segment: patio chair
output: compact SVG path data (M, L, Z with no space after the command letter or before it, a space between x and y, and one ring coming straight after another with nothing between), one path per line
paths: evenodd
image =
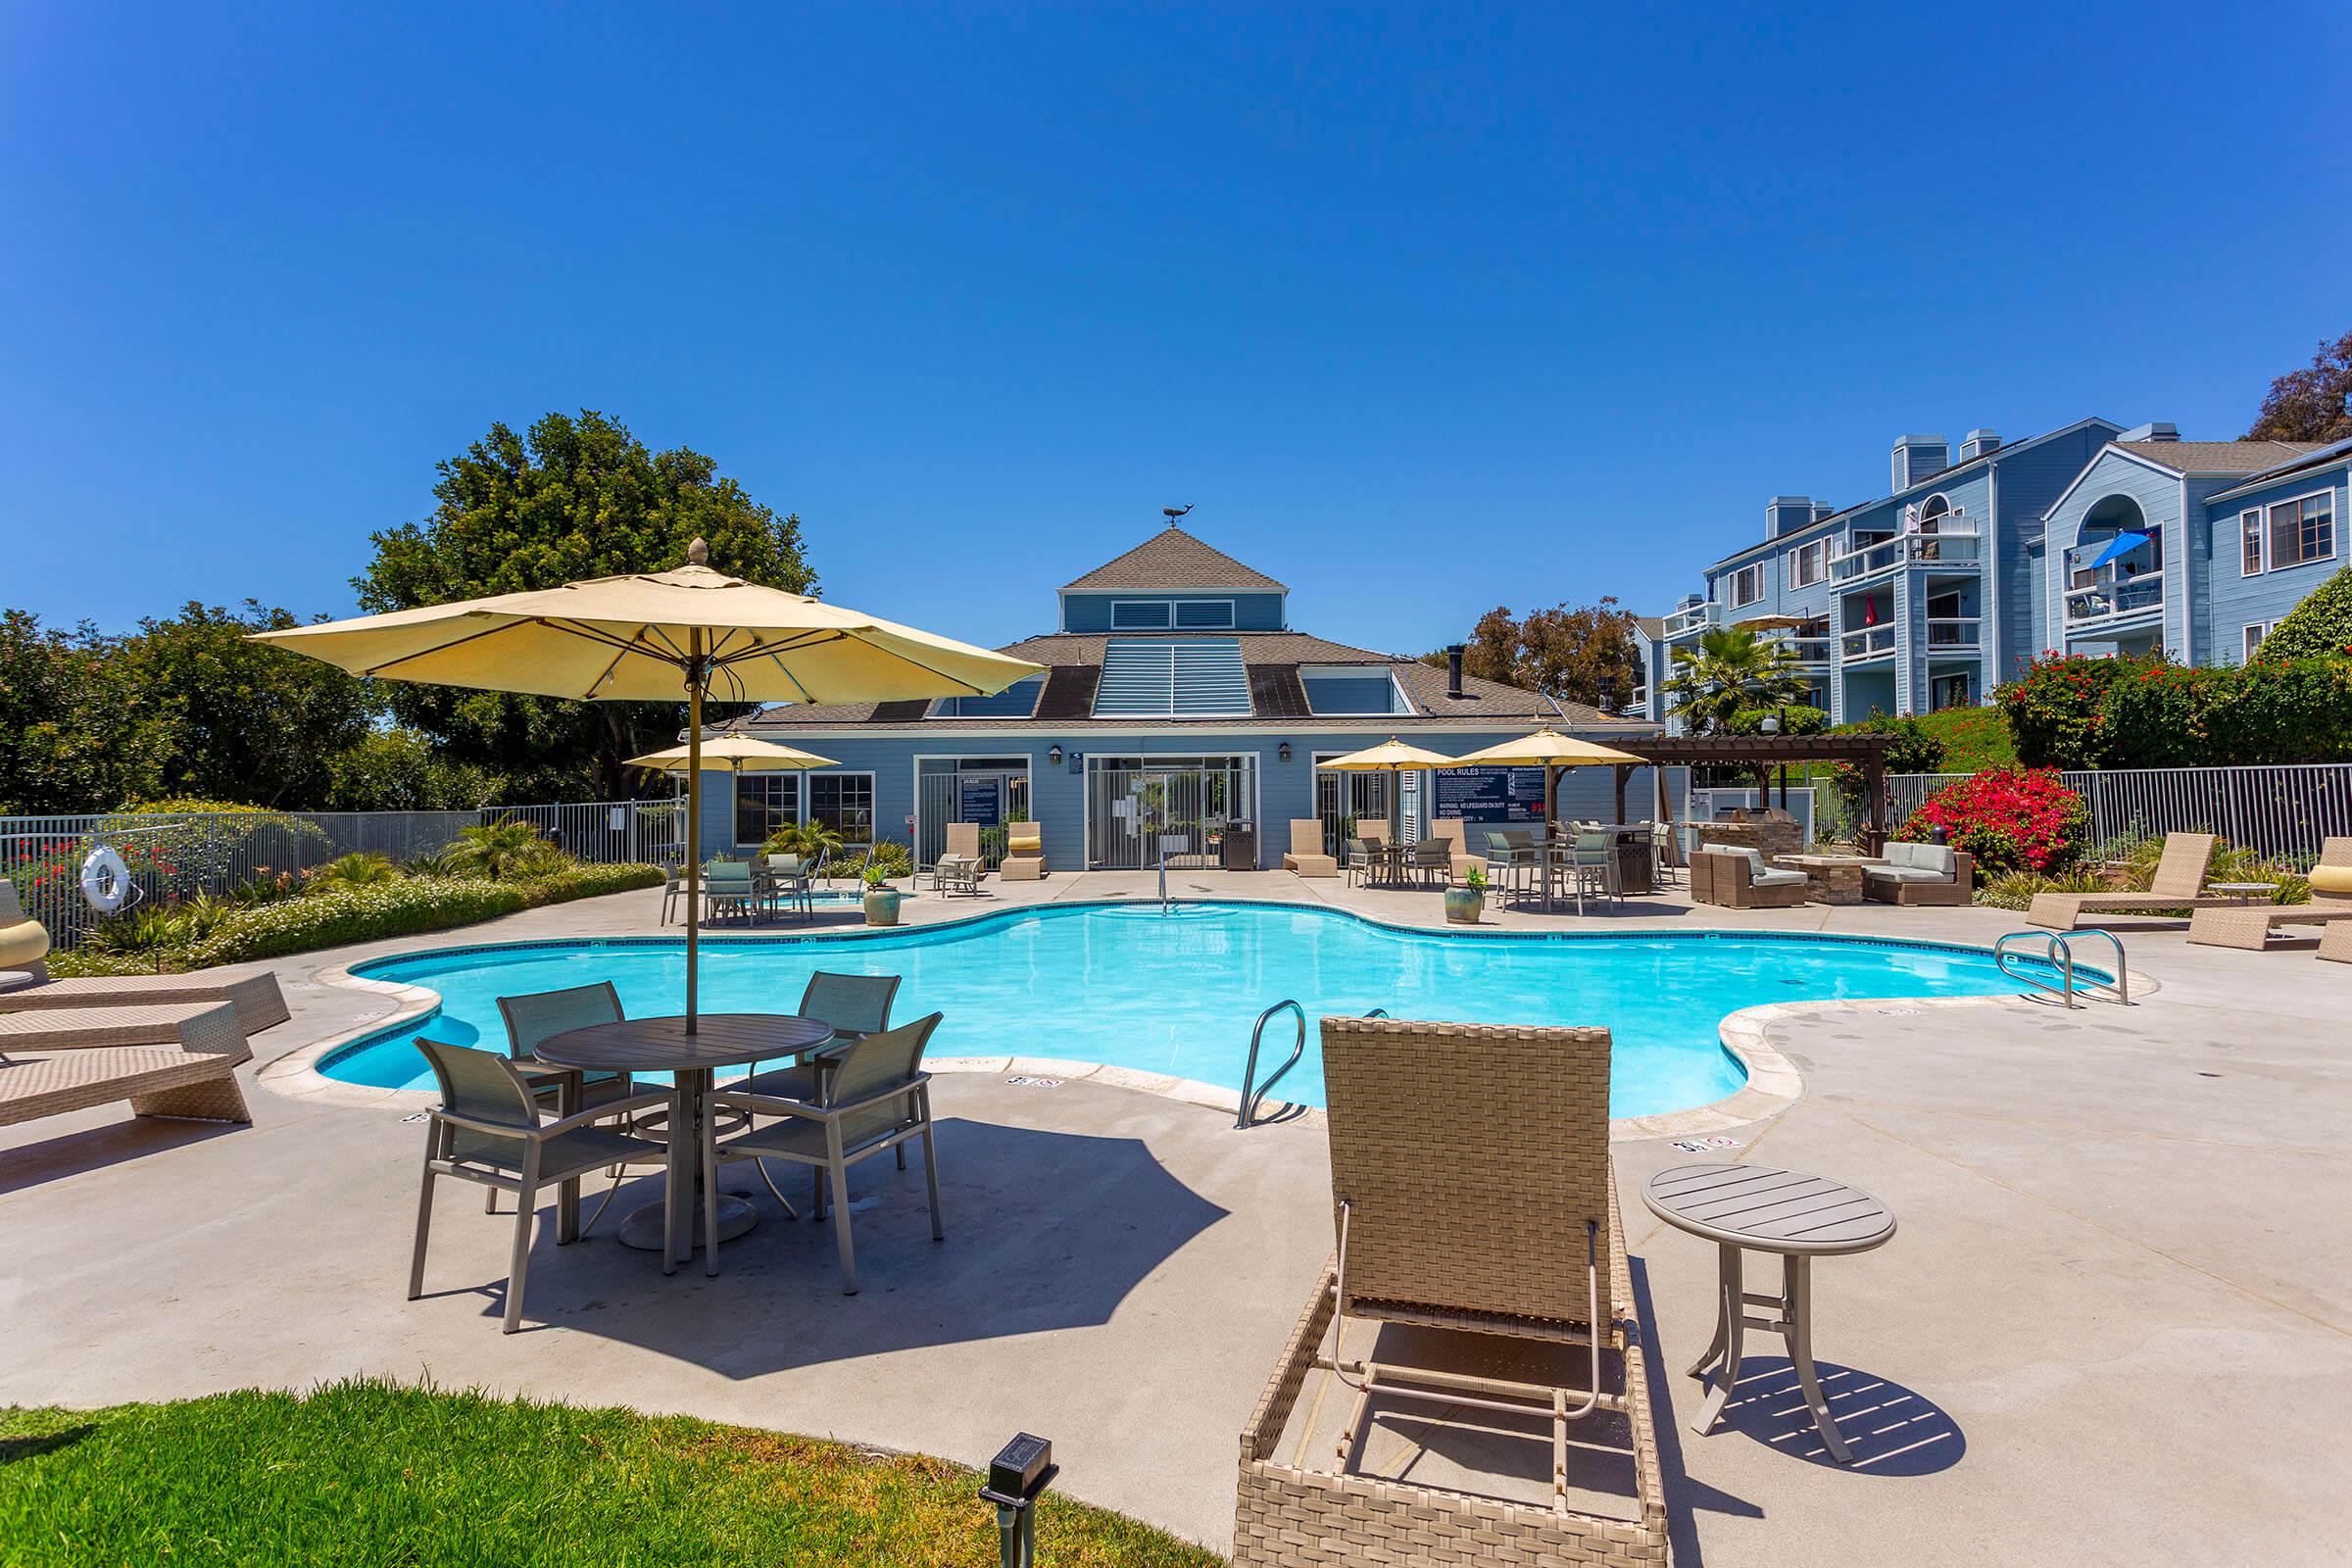
M980 838L981 824L957 822L946 824L946 851L934 862L932 876L934 892L960 891L977 896L983 865Z
M1460 818L1442 817L1432 820L1430 837L1444 842L1448 849L1450 859L1448 870L1450 881L1462 881L1473 867L1484 867L1484 855L1473 853L1468 847L1467 826Z
M2328 925L2332 928L2323 935L2323 954L2336 956L2335 945L2327 940L2333 936L2333 922L2352 920L2352 837L2328 837L2311 874L2311 901L2303 905L2244 904L2233 901L2227 906L2200 906L2193 912L2187 937L2191 943L2261 951L2273 930L2288 925Z
M684 900L685 890L682 870L678 865L665 863L662 868L664 875L663 895L660 924L666 926L674 918L677 906Z
M1005 882L1043 879L1048 869L1043 849L1043 831L1041 822L1013 822L1006 825L1006 850L998 871L1000 880Z
M442 1102L430 1110L408 1295L410 1301L421 1297L435 1179L444 1176L517 1195L518 1203L506 1293L503 1333L518 1330L538 1193L544 1186L571 1184L588 1171L665 1157L662 1145L592 1123L614 1112L665 1104L665 1094L646 1094L542 1123L533 1088L508 1059L494 1053L418 1038L415 1043L433 1068ZM565 1206L559 1204L559 1244L572 1242Z
M509 1059L543 1105L552 1098L557 1114L570 1114L630 1098L637 1091L628 1073L572 1069L541 1061L536 1054L539 1045L555 1035L595 1024L620 1021L626 1015L611 981L496 999L507 1035ZM597 1219L611 1202L625 1172L614 1167L612 1186L597 1209ZM495 1213L495 1190L486 1195L485 1213Z
M802 855L788 854L765 854L760 860L766 882L766 906L772 909L788 903L799 906L805 918L813 919L813 895L808 863Z
M820 971L812 972L796 1010L800 1015L820 1020L832 1026L838 1043L809 1059L762 1073L755 1062L744 1078L726 1086L732 1091L803 1100L817 1099L820 1078L857 1040L888 1029L892 1006L903 977L895 975L877 976ZM761 1168L760 1173L781 1205L797 1216L797 1212ZM906 1168L903 1147L897 1153L897 1168Z
M2095 894L2045 893L2034 896L2027 915L2030 924L2066 931L2080 923L2083 914L2097 912L2160 912L2178 908L2199 909L2236 906L2239 901L2230 896L2203 894L2206 872L2217 838L2213 833L2168 833L2147 892Z
M909 1024L858 1039L820 1077L818 1094L811 1098L777 1098L728 1090L715 1097L721 1107L779 1119L714 1147L716 1158L781 1159L812 1167L815 1218L822 1221L832 1209L845 1295L858 1294L848 1184L849 1168L886 1150L903 1151L905 1143L917 1138L922 1142L934 1241L943 1240L932 1117L921 1057L943 1015L936 1012ZM707 1202L715 1216L716 1183L707 1183ZM717 1272L714 1248L707 1271Z
M704 868L701 890L706 908L713 919L730 912L740 918L749 918L760 896L753 862L721 859L712 861Z
M1683 865L1679 837L1671 823L1652 821L1644 824L1649 830L1651 839L1653 878L1657 886L1662 888L1671 885L1675 871Z
M1488 830L1485 835L1486 847L1485 863L1489 880L1507 898L1525 887L1530 873L1538 864L1533 848L1515 845L1508 830Z
M51 978L45 960L51 945L45 926L24 916L13 880L0 875L0 1011L226 1002L234 1006L240 1029L249 1036L287 1021L291 1014L273 970L236 975L146 975Z
M1290 848L1282 858L1282 867L1302 877L1335 878L1339 873L1339 859L1324 852L1323 825L1319 818L1291 819L1290 826Z
M1595 898L1610 898L1622 906L1624 894L1615 839L1611 833L1597 831L1579 831L1567 858L1566 870L1573 887L1579 914L1584 913L1584 900L1589 889Z
M1666 1513L1643 1359L1609 1156L1609 1030L1326 1017L1321 1024L1337 1248L1242 1436L1233 1559L1238 1568L1364 1563L1665 1564ZM1428 1404L1441 1431L1449 1405L1505 1444L1529 1422L1547 1429L1551 1495L1542 1504L1414 1480L1418 1454L1364 1474L1361 1443L1375 1404ZM1570 1425L1598 1412L1606 1417L1576 1456L1597 1455L1589 1487L1624 1492L1632 1518L1602 1515L1570 1505Z
M1344 840L1340 859L1342 872L1357 885L1362 885L1377 873L1379 857L1368 841L1360 837L1351 837Z
M1746 847L1704 844L1690 859L1693 903L1738 908L1800 906L1808 900L1812 882L1804 871L1767 866L1761 851Z
M1445 838L1431 837L1416 841L1405 850L1402 864L1407 874L1417 879L1443 886L1450 882L1453 872L1452 844Z

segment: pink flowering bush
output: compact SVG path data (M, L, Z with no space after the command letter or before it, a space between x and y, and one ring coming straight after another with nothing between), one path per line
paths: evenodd
M1901 837L1922 842L1942 828L1952 846L1973 856L1980 875L1991 878L2022 871L2046 874L2070 868L2080 859L2088 838L2089 811L2082 796L2066 786L2054 769L2006 769L1982 772L1940 789L1927 799L1903 825Z

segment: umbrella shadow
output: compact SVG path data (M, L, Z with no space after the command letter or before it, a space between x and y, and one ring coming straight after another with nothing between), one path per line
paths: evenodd
M811 1220L807 1169L771 1161L769 1169L802 1217L788 1218L747 1164L729 1164L720 1185L753 1200L760 1217L753 1231L721 1246L719 1276L705 1275L703 1254L664 1277L657 1254L619 1246L611 1234L627 1212L662 1196L659 1176L630 1182L588 1241L558 1248L548 1210L536 1230L524 1322L639 1346L736 1378L893 1351L1105 1324L1129 1293L1226 1212L1172 1176L1142 1141L949 1118L937 1123L944 1242L933 1242L919 1144L908 1146L908 1170L882 1154L852 1168L850 1212L860 1295L843 1295L833 1219ZM504 1310L504 1285L489 1281L449 1293L479 1292L486 1318Z

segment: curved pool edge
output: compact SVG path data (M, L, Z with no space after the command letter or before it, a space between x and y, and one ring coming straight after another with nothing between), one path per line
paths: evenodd
M1681 1110L1611 1119L1611 1141L1702 1136L1755 1123L1788 1109L1804 1092L1803 1074L1767 1038L1771 1026L1784 1020L1847 1011L1989 1005L2019 1000L2005 994L1973 997L1848 999L1756 1004L1725 1015L1718 1023L1719 1044L1747 1074L1744 1085L1724 1099ZM318 1069L329 1056L414 1023L441 1006L440 995L426 987L372 978L356 970L421 957L549 947L673 945L683 938L670 936L514 938L381 955L314 971L319 983L371 992L394 999L394 1010L274 1058L261 1069L257 1082L287 1097L353 1105L400 1104L430 1091L366 1087L327 1077ZM1702 941L1727 937L1917 949L1984 956L1991 950L1949 941L1820 932L1788 932L1717 927L1677 930L1523 932L1411 925L1306 899L1195 900L1174 901L1191 906L1298 908L1346 917L1387 932L1462 940L1600 941L1633 937ZM928 1064L933 1072L998 1074L1094 1082L1166 1098L1230 1116L1239 1114L1240 1092L1222 1086L1124 1066L1068 1058L986 1056L936 1058ZM962 930L1064 909L1148 907L1150 900L1091 899L981 910L917 926L778 933L726 933L729 944L789 944ZM1282 1103L1291 1121L1321 1124L1322 1108ZM2157 987L2134 973L2144 992Z

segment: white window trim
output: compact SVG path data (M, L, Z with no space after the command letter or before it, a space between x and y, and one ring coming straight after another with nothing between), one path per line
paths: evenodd
M1387 710L1354 710L1326 711L1315 707L1312 690L1306 690L1310 716L1319 717L1360 716L1365 717L1410 716L1414 710L1392 670L1344 665L1301 665L1298 671L1303 690L1312 681L1320 677L1354 680L1384 678L1388 683L1391 705Z
M1769 562L1758 561L1732 569L1727 573L1729 580L1726 588L1728 609L1740 609L1760 602L1766 597L1769 587L1766 578ZM1738 596L1741 576L1750 571L1755 572L1756 592L1745 598Z
M821 778L840 779L862 777L867 781L868 805L870 817L868 843L879 843L883 831L879 810L878 777L875 770L853 768L801 769L804 781L801 804L803 822L813 820L813 803L814 781Z
M2268 530L2266 509L2256 506L2241 510L2238 515L2238 530L2237 549L2240 578L2248 578L2264 574L2267 570ZM2247 564L2246 526L2249 517L2254 521L2254 555L2257 564L2250 569Z
M2251 661L2261 644L2278 624L2274 620L2247 623L2242 627L2239 654L2239 662L2241 665ZM2250 647L2247 641L2246 633L2256 634Z
M2262 517L2262 553L2264 562L2263 574L2336 562L2341 553L2342 509L2334 504L2335 488L2328 484L2314 490L2261 504L2252 509ZM2330 550L2326 556L2316 556L2281 564L2276 561L2275 534L2269 515L2274 508L2292 505L2320 497L2328 498L2330 505ZM2241 511L2241 574L2243 574L2242 526L2243 514Z
M1817 586L1828 579L1833 538L1826 536L1797 546L1784 555L1784 583L1791 590ZM1810 554L1818 554L1818 568L1809 576L1801 577L1795 564Z
M1228 631L1238 629L1238 609L1234 600L1187 598L1170 601L1171 629L1178 631ZM1181 612L1186 608L1204 605L1221 605L1226 612L1222 625L1184 625L1181 619Z
M1164 599L1143 598L1141 599L1111 600L1109 606L1109 624L1112 631L1166 631L1174 628L1174 601ZM1129 606L1156 608L1163 612L1163 618L1157 625L1121 625L1120 609Z

